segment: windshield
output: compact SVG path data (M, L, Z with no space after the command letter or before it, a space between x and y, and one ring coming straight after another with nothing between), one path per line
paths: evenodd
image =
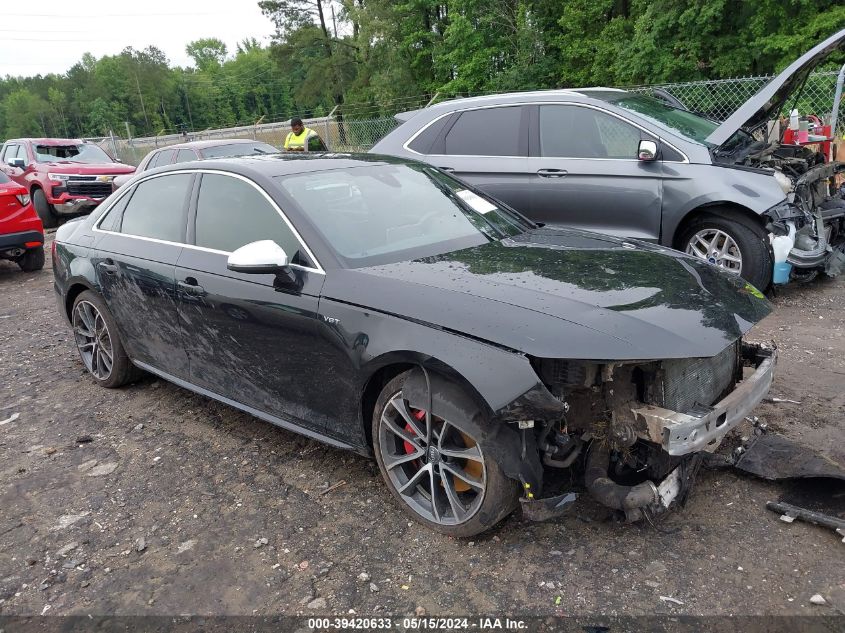
M396 165L377 165L313 172L277 177L283 190L297 203L303 213L322 235L346 267L352 268L400 261L449 252L518 234L530 228L530 223L494 202L471 191L464 185L428 166L400 164Z
M86 163L90 164L97 163L109 163L114 162L107 153L97 146L89 143L75 145L37 145L35 148L37 162L67 162Z
M254 144L240 143L235 143L206 148L202 149L201 151L204 158L216 158L244 156L254 154L267 154L278 153L279 150L268 144L259 142Z
M608 93L601 96L603 100L635 113L648 120L674 133L699 143L710 146L705 139L719 126L715 122L683 109L676 108L664 102L651 97L629 93L621 92L619 93Z

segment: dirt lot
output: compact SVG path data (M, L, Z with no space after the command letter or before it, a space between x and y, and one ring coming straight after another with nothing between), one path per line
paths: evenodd
M0 614L246 614L305 613L412 614L421 605L430 614L831 614L845 610L845 547L830 531L797 522L787 525L763 507L767 500L822 491L845 512L845 487L803 488L768 483L724 471L703 471L688 507L662 525L669 532L609 522L607 512L584 496L572 515L553 523L533 524L513 515L496 531L472 541L449 540L408 522L384 491L375 463L303 438L152 377L125 389L109 391L96 387L86 374L54 304L51 270L28 276L6 261L0 266ZM775 298L776 311L753 331L754 340L776 340L782 355L772 395L802 402L762 405L756 413L778 431L813 447L842 442L845 421L845 278L781 290ZM816 607L808 599L819 592L828 604Z

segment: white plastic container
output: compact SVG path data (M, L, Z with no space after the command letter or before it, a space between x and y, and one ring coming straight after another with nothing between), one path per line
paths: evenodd
M793 222L786 222L789 229L788 235L782 236L775 236L770 234L770 240L774 254L773 283L778 284L784 284L789 282L792 265L786 261L789 254L794 246L796 229Z

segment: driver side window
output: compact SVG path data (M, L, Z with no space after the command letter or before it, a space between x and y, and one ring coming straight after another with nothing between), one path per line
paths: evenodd
M204 173L202 177L197 205L195 232L195 245L230 253L247 244L261 240L273 240L285 251L291 263L310 265L298 239L275 208L255 186L232 176Z
M541 155L545 157L575 158L636 159L638 146L641 136L639 129L612 115L590 108L571 105L541 105L540 110L540 133Z

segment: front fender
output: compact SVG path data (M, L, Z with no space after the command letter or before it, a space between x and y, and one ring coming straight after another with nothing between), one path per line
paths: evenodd
M664 166L663 224L661 234L661 243L671 247L677 231L689 214L702 207L719 205L738 206L748 210L752 214L759 215L785 199L785 195L773 176L756 170L714 165L681 165Z
M545 391L526 355L506 348L465 336L428 324L330 299L322 298L319 311L323 318L320 326L326 336L335 340L335 346L342 350L358 379L355 391L359 394L371 376L380 369L388 365L403 363L426 366L436 373L458 376L486 408L491 417L498 415L504 419L515 419L520 406L527 411L528 403L542 401L553 405L551 394L546 399L540 392ZM326 321L325 315L331 315L332 322Z

